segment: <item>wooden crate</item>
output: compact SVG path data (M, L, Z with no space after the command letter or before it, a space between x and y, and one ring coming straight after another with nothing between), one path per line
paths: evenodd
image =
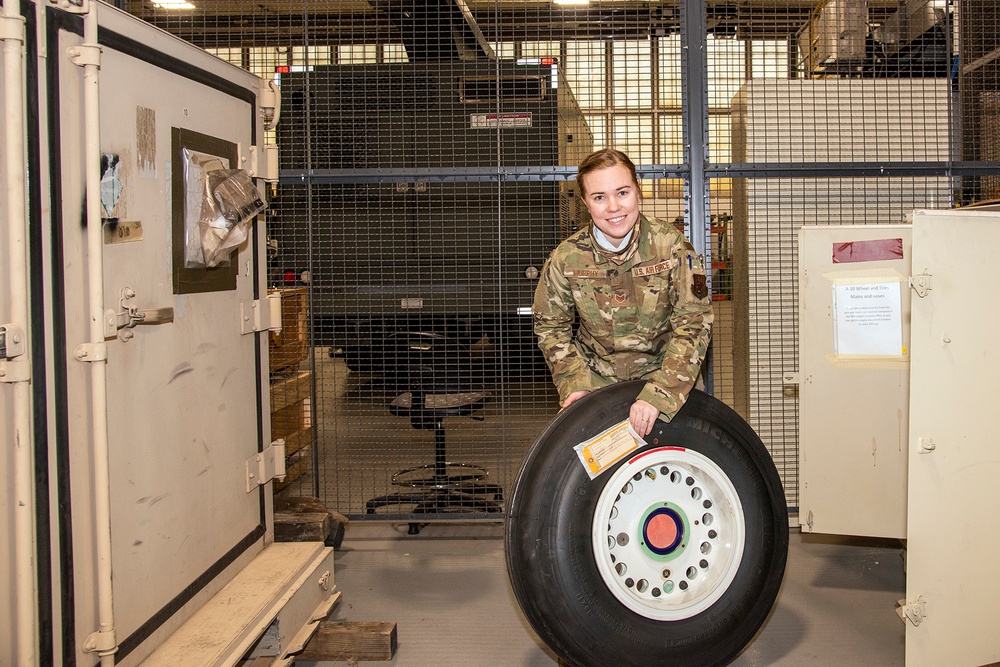
M271 440L285 439L285 450L286 478L281 482L275 482L274 488L278 492L311 468L311 446L313 437L312 408L312 371L296 371L293 366L286 375L272 376L270 387L271 429Z
M305 398L288 405L272 413L271 418L271 439L286 438L294 433L308 428L312 425L311 420L311 398Z
M287 376L280 376L271 380L270 387L270 408L272 413L303 399L311 397L312 385L312 372L307 370L297 372Z
M308 321L308 290L304 287L284 288L270 289L269 293L281 293L282 331L269 333L269 368L271 375L291 372L298 368L299 364L308 358L309 346Z
M285 437L285 447L286 463L288 457L305 447L307 447L312 443L313 431L313 427L308 427L292 433Z

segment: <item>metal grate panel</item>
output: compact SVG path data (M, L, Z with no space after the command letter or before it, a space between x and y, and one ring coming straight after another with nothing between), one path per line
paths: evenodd
M592 149L610 145L628 152L641 170L644 213L676 222L710 256L716 320L711 359L713 391L744 414L764 438L783 475L789 506L797 505L796 231L803 224L901 222L913 208L966 205L998 197L1000 185L1000 10L988 0L877 0L682 2L595 2L582 6L514 2L362 3L196 0L186 13L128 0L130 11L259 75L280 80L284 105L276 133L282 171L267 218L271 249L270 280L275 287L304 289L309 352L297 369L311 373L309 469L288 489L318 495L333 509L365 517L365 500L391 491L394 471L434 463L434 431L393 413L392 402L419 381L444 386L440 391L489 393L476 414L444 417L447 458L489 467L491 481L507 489L526 449L557 409L555 393L534 347L527 315L536 271L552 248L585 221L573 179L577 163ZM460 517L494 516L485 505Z

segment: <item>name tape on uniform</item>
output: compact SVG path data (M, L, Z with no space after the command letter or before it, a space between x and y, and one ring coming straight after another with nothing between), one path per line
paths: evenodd
M632 269L633 276L639 277L656 274L671 268L671 260L667 260L654 265L642 267L636 267Z
M607 276L607 272L604 270L590 269L565 269L563 273L564 277L587 278L602 278Z

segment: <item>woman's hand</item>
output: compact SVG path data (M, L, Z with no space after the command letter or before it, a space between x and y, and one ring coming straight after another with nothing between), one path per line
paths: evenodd
M630 408L629 422L633 429L639 436L644 437L650 433L656 420L659 415L659 411L654 406L647 402L642 400L637 400Z
M579 390L581 391L576 391L567 396L567 398L561 403L561 408L564 409L577 400L590 393L590 390Z

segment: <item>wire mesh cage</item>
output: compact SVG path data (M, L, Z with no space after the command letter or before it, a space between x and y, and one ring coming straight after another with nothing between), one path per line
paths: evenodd
M901 222L915 208L967 205L998 198L1000 155L1000 9L985 0L883 0L533 3L514 1L190 1L188 8L128 0L127 10L281 86L281 120L270 138L280 149L281 180L272 190L268 219L270 284L298 303L295 340L308 342L306 353L273 372L275 422L299 443L292 453L301 475L285 481L286 492L316 494L331 508L356 518L411 518L422 494L439 497L421 508L425 515L496 519L526 449L560 407L531 331L532 296L544 259L560 240L587 223L574 180L576 164L591 150L610 146L626 152L640 168L643 213L676 223L708 258L715 315L710 371L711 390L744 415L757 430L780 468L790 508L797 505L797 231L802 225ZM445 488L456 486L469 502L447 506ZM398 494L405 502L372 504Z

